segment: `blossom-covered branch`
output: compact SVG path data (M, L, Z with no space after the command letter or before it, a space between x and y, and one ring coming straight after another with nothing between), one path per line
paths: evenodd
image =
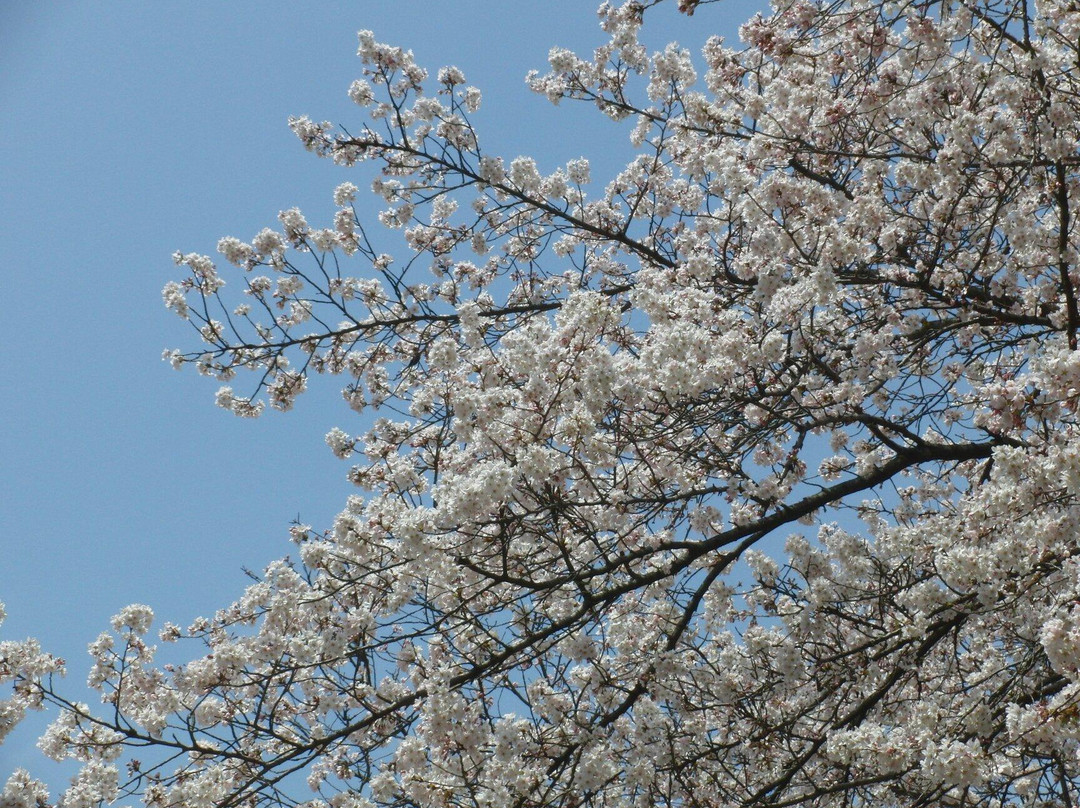
M216 401L241 416L289 407L318 375L340 376L349 405L372 416L353 431L335 426L325 439L359 489L329 530L294 526L299 562L276 562L234 603L185 629L166 623L158 639L204 646L186 665L156 665L149 607L130 606L90 648L100 708L75 703L49 678L61 665L28 645L0 651L0 675L16 684L10 725L27 706L58 705L61 714L40 743L49 755L83 762L63 805L91 805L137 794L148 806L528 807L635 806L1074 805L1080 797L1080 373L1075 199L1080 191L1080 13L1068 3L781 0L742 27L738 49L712 37L699 58L673 44L652 53L643 43L653 14L685 12L707 26L711 2L602 4L603 44L588 58L557 47L528 84L554 102L586 102L614 120L631 119L632 160L602 187L584 158L545 174L533 157L501 158L480 146L480 93L452 66L431 77L407 51L359 33L363 75L348 91L367 116L353 129L294 118L291 128L311 152L368 176L383 210L368 217L351 182L337 187L331 224L316 228L295 208L250 240L221 239L222 271L209 255L177 254L187 276L165 287L165 304L196 326L202 345L166 357L224 382ZM44 788L23 771L11 778L0 804L35 806Z

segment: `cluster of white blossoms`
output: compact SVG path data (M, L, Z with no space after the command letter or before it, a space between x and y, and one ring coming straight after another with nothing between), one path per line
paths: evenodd
M28 710L40 710L45 706L46 696L41 683L48 683L53 675L65 673L65 661L43 652L37 640L29 639L22 641L0 641L0 686L10 690L0 702L0 744L26 715ZM0 796L0 805L4 808L37 808L48 800L48 789L22 769L18 769L10 777ZM6 617L4 605L0 602L0 626Z
M60 666L30 643L0 645L0 680L15 682L14 700L0 703L0 733L43 701L62 708L41 747L83 765L64 806L140 796L147 806L306 806L310 808L646 808L650 806L1067 806L1080 799L1080 245L1075 208L1080 198L1080 12L1067 0L1012 4L978 0L781 0L742 27L738 48L712 37L701 54L644 42L653 15L683 11L708 26L710 0L601 5L604 41L589 58L558 48L529 85L555 102L585 100L613 119L632 118L632 160L603 185L585 158L549 170L540 159L486 153L474 121L481 95L455 67L429 75L407 51L359 34L363 73L348 94L369 116L358 126L291 120L307 149L369 178L376 212L349 181L336 188L330 226L319 228L294 208L249 241L221 239L228 288L209 256L178 254L188 277L165 287L165 304L195 325L203 346L165 358L221 380L218 404L243 416L289 407L319 374L340 376L349 406L378 416L325 436L359 490L326 532L294 526L297 559L277 562L234 603L184 630L166 623L158 639L202 643L206 652L184 665L156 664L149 608L130 606L90 648L101 707L71 703L49 677ZM0 797L4 807L45 804L41 785L19 771ZM401 232L395 257L381 248L373 220Z
M43 700L41 690L33 686L35 682L64 671L64 661L43 652L38 641L31 639L19 642L9 641L0 642L0 685L14 684L11 694L0 702L0 744L23 717L28 709L41 709ZM6 617L4 605L0 602L0 626Z

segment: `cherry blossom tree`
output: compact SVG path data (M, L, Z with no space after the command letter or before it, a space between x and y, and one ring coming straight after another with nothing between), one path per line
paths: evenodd
M783 0L742 26L737 47L713 37L698 57L673 44L652 55L641 41L654 14L701 11L709 0L601 5L604 41L592 56L556 49L529 85L555 103L584 101L615 121L629 119L635 158L602 185L583 159L544 174L534 159L489 154L472 122L482 96L453 66L431 75L407 51L358 34L363 74L348 91L365 113L348 129L299 117L290 125L307 150L356 171L382 201L377 224L403 232L394 256L375 245L387 236L358 208L355 184L337 187L332 222L315 227L295 208L250 240L221 239L222 269L203 254L177 254L184 278L164 288L165 304L197 327L202 345L166 357L223 382L216 403L242 416L287 409L317 375L339 376L352 409L371 412L361 435L336 427L326 437L359 489L328 531L295 525L298 562L275 562L236 602L184 630L132 605L90 647L99 706L71 702L54 676L63 666L31 642L0 645L0 675L15 691L0 707L0 735L31 707L60 706L41 749L82 763L62 805L90 806L138 795L149 806L469 807L690 806L1068 806L1080 804L1080 373L1076 205L1080 203L1080 10L1072 0ZM21 770L8 781L0 806L47 804L44 787ZM185 665L156 665L156 642L194 644Z

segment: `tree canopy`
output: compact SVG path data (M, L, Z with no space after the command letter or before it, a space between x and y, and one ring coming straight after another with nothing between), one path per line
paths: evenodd
M602 182L583 158L544 174L535 159L487 153L472 122L483 97L454 66L429 74L407 50L358 34L363 74L349 90L364 114L341 127L300 117L289 122L305 148L370 180L382 211L370 222L352 182L335 189L333 220L317 228L294 208L249 241L223 237L220 255L176 254L183 277L164 288L165 304L196 327L201 343L166 358L223 382L216 403L242 416L287 409L317 376L337 376L356 412L372 410L361 435L336 427L325 438L359 488L329 530L294 525L297 561L275 562L237 601L189 627L156 626L149 606L130 605L91 646L95 707L65 698L59 662L30 641L0 644L0 677L14 688L0 708L0 739L31 707L59 706L41 749L82 765L60 805L91 806L139 796L146 805L479 808L1077 805L1080 800L1080 373L1076 205L1080 194L1080 9L1070 0L780 0L741 27L738 47L712 37L698 57L674 44L652 55L640 40L654 14L703 12L710 0L602 4L603 41L591 56L553 48L548 71L528 83L554 102L586 102L615 121L631 119L634 159ZM6 783L0 806L52 804L42 785L20 770ZM156 642L194 644L186 664L155 664ZM400 250L383 253L378 225L401 231Z

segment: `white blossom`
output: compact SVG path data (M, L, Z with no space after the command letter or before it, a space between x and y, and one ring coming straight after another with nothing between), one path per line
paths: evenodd
M39 748L80 768L60 804L95 805L129 790L150 805L460 806L849 805L1048 806L1075 803L1080 675L1080 307L1077 301L1080 99L1077 12L1062 1L1006 5L790 0L744 23L739 46L711 37L700 54L654 41L655 3L602 3L598 44L587 55L556 47L527 85L552 101L583 100L628 128L611 136L635 154L605 178L584 156L544 175L537 157L489 154L473 119L482 97L455 67L430 76L410 51L358 33L359 76L348 92L367 112L344 130L303 117L289 122L307 149L347 167L367 162L373 197L343 182L321 223L291 208L248 243L222 238L223 270L198 252L175 254L180 278L163 289L166 306L190 320L202 344L163 357L218 380L217 404L241 416L292 408L301 393L333 375L359 420L324 435L357 490L330 525L292 524L290 552L213 615L158 631L170 661L156 662L149 606L127 606L89 647L94 708L64 695L63 664L31 640L0 643L0 738L46 702L60 708ZM17 772L0 800L20 808L46 799L40 785ZM375 222L402 231L394 256L379 251ZM666 2L705 27L710 3ZM272 469L277 485L304 471L292 456ZM229 272L244 292L230 302Z

